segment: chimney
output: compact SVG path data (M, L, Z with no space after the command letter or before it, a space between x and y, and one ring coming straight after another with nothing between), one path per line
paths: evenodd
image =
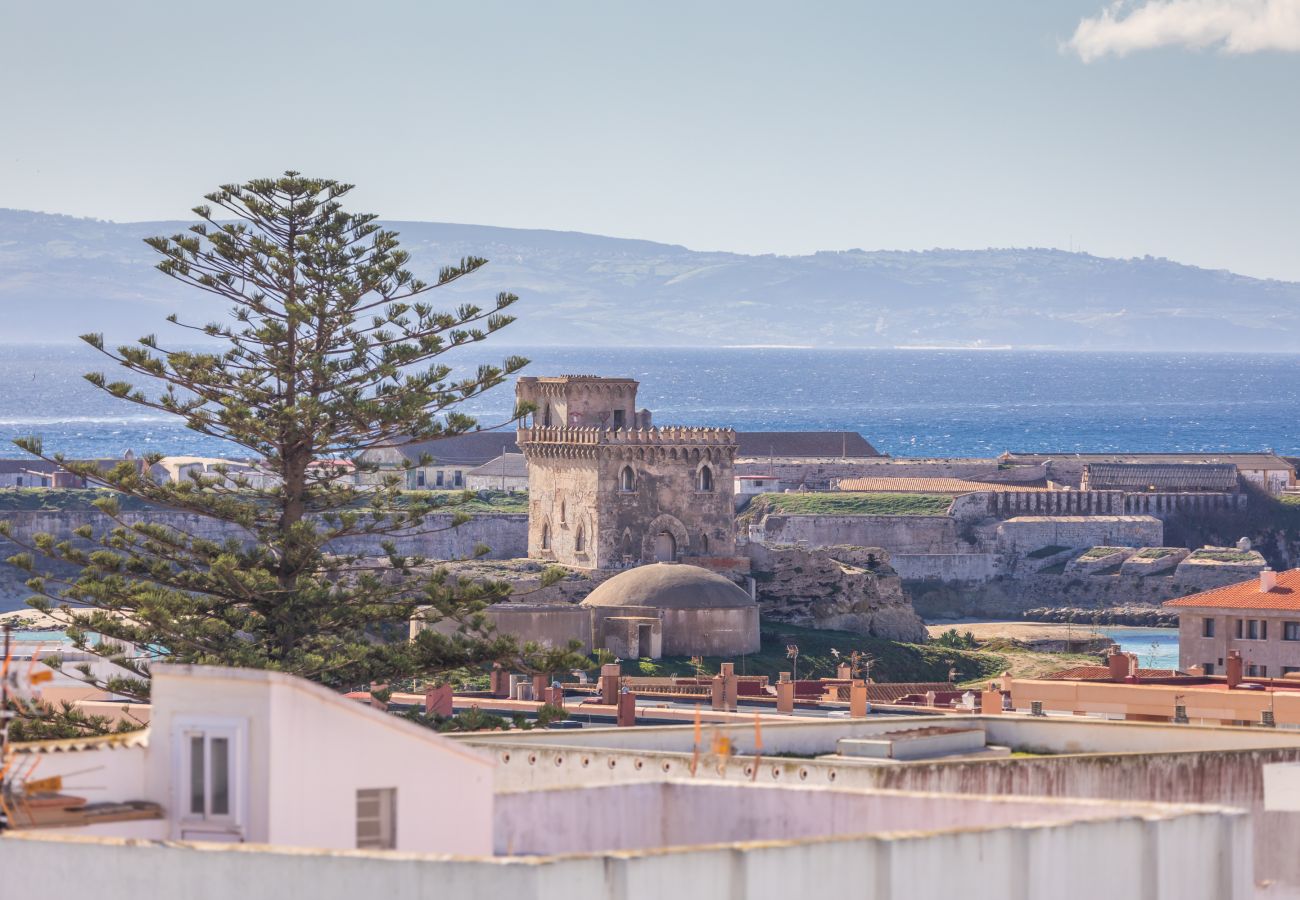
M1109 668L1111 681L1121 682L1129 673L1128 668L1129 664L1127 656L1116 648L1107 658L1107 663Z
M1269 592L1275 588L1277 579L1277 574L1272 568L1265 568L1259 572L1259 586L1260 592Z
M1234 688L1241 683L1243 672L1243 661L1239 651L1235 650L1230 650L1226 662L1226 668L1225 672L1227 687L1230 689Z

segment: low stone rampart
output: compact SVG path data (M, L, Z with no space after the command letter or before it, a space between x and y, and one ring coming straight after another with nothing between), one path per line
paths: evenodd
M453 526L451 514L435 514L427 517L421 526L392 536L399 553L435 559L454 559L472 556L479 545L488 546L490 558L503 559L526 556L527 516L522 514L493 514L475 515L461 525ZM98 536L115 526L113 520L95 510L47 511L5 511L0 517L11 523L14 537L21 542L29 542L36 533L48 533L60 540L74 539L76 529L89 525ZM200 515L164 510L121 513L121 518L127 525L144 522L176 529L194 537L220 541L232 538L248 543L254 537L244 529ZM349 537L334 542L330 548L336 553L381 555L380 537ZM0 559L13 544L0 540Z
M1139 551L1128 557L1121 566L1120 574L1128 576L1143 577L1171 574L1178 564L1188 556L1190 551L1184 548L1149 548Z
M1054 546L1085 548L1097 546L1123 546L1136 547L1159 546L1163 540L1163 526L1160 520L1152 516L1026 516L1009 519L996 527L998 549L1009 555L1023 555L1045 547Z
M474 516L462 524L453 527L451 515L431 515L420 528L391 537L399 553L434 560L474 559L478 548L486 546L488 559L508 559L527 556L527 516L520 514L486 514ZM79 527L90 526L98 536L116 525L105 515L93 510L41 511L8 511L0 514L0 519L10 521L16 540L28 544L37 533L49 533L59 540L73 540L84 543L73 534ZM121 517L127 523L147 522L177 529L195 537L218 541L234 539L247 543L253 538L243 529L198 515L168 511L122 512ZM3 561L20 550L14 542L0 538L0 611L21 608L30 592L21 586L25 576ZM353 537L332 542L330 549L334 553L376 556L384 553L378 537Z
M893 553L929 554L954 552L958 545L956 522L946 516L872 516L768 515L764 520L764 542L775 544L804 544L812 548L846 545L884 548Z
M903 579L955 581L953 582L983 582L995 577L1002 572L1001 556L991 553L949 553L945 554L891 554L892 565Z

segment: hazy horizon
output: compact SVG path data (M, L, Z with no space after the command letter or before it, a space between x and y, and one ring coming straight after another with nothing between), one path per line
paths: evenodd
M274 175L289 167L358 184L349 205L393 221L476 223L647 240L707 251L791 256L850 248L1057 248L1122 259L1150 256L1262 278L1300 280L1293 149L1300 140L1290 87L1300 79L1300 18L1251 0L1065 0L1050 4L940 2L923 6L827 2L805 10L766 0L656 4L578 2L548 7L499 2L447 5L395 0L362 14L341 0L271 5L233 0L218 15L206 7L142 2L126 7L73 1L11 6L0 16L0 93L6 108L6 152L0 160L0 205L117 222L178 221L218 184ZM308 65L299 64L284 46L311 47ZM248 41L250 22L260 35L292 40Z

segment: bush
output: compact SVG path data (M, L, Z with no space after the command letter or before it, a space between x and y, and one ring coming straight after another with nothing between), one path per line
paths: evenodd
M936 645L959 650L973 650L977 648L977 643L972 631L967 630L964 634L959 633L955 627L943 633L932 641Z

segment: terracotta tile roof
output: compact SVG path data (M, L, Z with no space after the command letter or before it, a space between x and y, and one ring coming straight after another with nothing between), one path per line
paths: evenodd
M1081 680L1090 681L1101 680L1108 681L1112 680L1111 672L1108 666L1098 665L1083 665L1040 676L1040 680L1055 680L1072 681ZM1136 675L1140 678L1166 678L1176 676L1180 674L1177 670L1167 669L1145 669L1139 668Z
M890 703L909 695L923 695L928 692L932 691L937 693L952 690L952 684L945 682L911 682L883 683L871 682L866 685L869 702Z
M1277 573L1275 586L1268 592L1261 591L1259 577L1164 602L1163 607L1191 607L1195 608L1214 607L1220 608L1300 611L1300 568Z
M961 494L983 491L1014 492L1046 492L1049 488L1039 485L989 483L942 477L926 478L869 476L865 477L839 479L839 486L842 491Z

